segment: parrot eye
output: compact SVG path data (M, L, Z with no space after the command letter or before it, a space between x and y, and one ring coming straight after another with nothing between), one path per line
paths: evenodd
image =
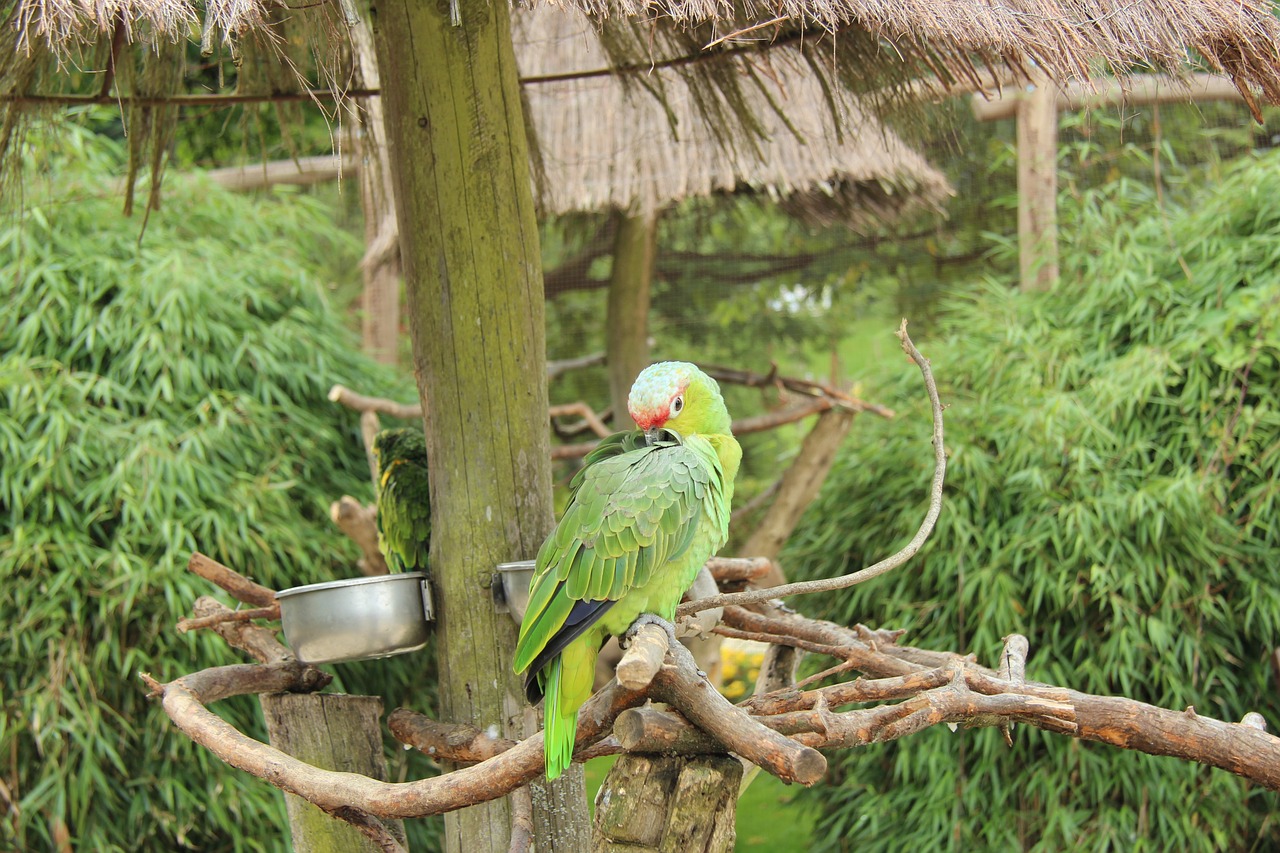
M671 418L679 415L683 409L684 405L683 396L676 396L671 404L670 411Z

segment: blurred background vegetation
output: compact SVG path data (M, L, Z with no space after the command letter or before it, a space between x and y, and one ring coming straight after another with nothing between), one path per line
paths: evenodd
M783 557L789 574L812 577L848 571L900 547L922 515L928 478L927 407L890 333L904 315L942 381L952 462L945 514L926 552L907 568L843 596L798 604L818 616L910 630L905 642L995 657L1002 634L1020 630L1032 639L1030 677L1234 719L1253 709L1280 723L1270 654L1280 644L1276 512L1280 183L1272 138L1237 105L1185 105L1064 115L1059 160L1063 282L1051 295L1018 294L1012 122L979 123L959 101L930 108L913 137L958 189L945 218L914 219L877 234L812 226L747 193L683 203L660 220L652 321L655 354L829 379L898 410L895 420L858 419L829 481ZM137 671L163 678L236 658L219 639L171 630L208 586L185 573L187 555L198 548L276 588L354 574L355 550L326 518L328 503L345 493L372 500L355 414L324 399L332 383L411 401L416 393L409 371L380 367L358 353L361 223L358 182L232 194L199 177L200 168L332 151L331 126L298 107L247 106L183 116L160 210L146 223L119 215L122 126L111 109L69 114L30 144L22 194L0 200L0 578L4 578L0 795L15 806L0 824L0 842L31 849L279 850L287 833L280 796L175 735L161 711L144 700ZM748 791L754 814L802 810L817 849L1249 850L1280 846L1276 798L1217 770L1082 744L1019 727L1010 751L995 732L932 730L905 742L841 755L829 782L797 794L760 779ZM607 254L548 303L548 357L570 358L603 349ZM335 667L341 688L428 710L413 657ZM796 451L804 425L746 437L740 505L771 483ZM606 222L604 214L542 223L547 274L578 256ZM599 367L574 371L551 384L552 401L608 406L607 374ZM807 850L805 835L778 818L742 834L743 849ZM748 415L776 405L776 392L728 388L731 411ZM218 709L246 732L263 736L256 702L231 700ZM389 748L393 779L434 772L421 755ZM416 849L434 849L435 820L409 821Z

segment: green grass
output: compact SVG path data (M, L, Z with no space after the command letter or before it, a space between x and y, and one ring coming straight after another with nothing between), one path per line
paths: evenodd
M786 785L776 778L764 772L759 772L738 802L736 850L758 853L790 853L807 850L811 847L814 818L811 813L793 802L798 787ZM595 796L616 759L616 755L590 760L585 769L588 798L594 815Z

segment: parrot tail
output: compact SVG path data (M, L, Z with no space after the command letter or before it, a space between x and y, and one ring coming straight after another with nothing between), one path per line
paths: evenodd
M590 643L578 641L570 644L548 664L545 670L544 739L547 779L552 780L560 776L571 764L576 738L578 710L591 695L594 679L596 651Z

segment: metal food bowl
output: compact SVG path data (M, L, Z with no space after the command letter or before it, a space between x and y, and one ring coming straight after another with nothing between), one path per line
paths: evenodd
M276 593L286 642L300 661L314 664L383 658L424 648L429 636L429 622L433 615L430 591L426 574L419 572L404 573L351 579L293 587Z
M501 587L505 602L513 618L518 624L522 622L528 604L530 588L536 563L535 559L497 564L496 568L501 578Z

